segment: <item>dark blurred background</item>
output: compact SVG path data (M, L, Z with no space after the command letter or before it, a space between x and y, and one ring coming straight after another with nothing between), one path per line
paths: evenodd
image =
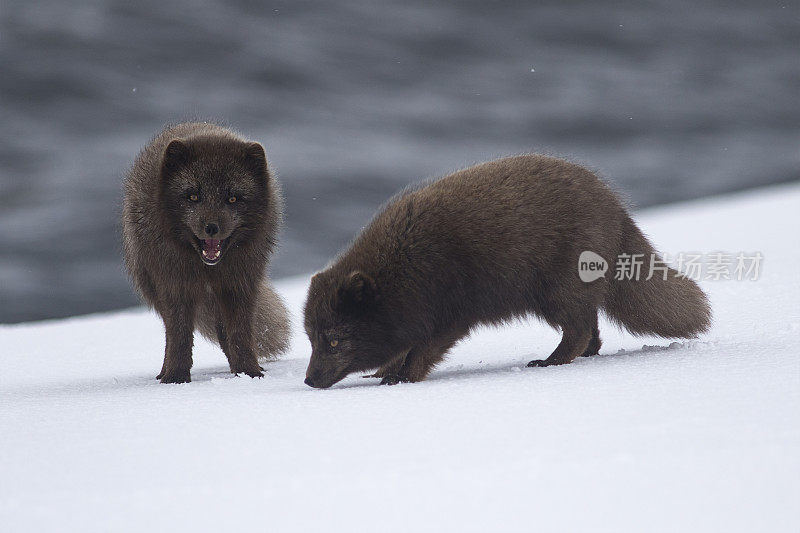
M263 143L284 187L288 214L280 251L273 263L273 278L318 270L365 223L379 204L405 184L499 156L535 150L565 156L596 169L640 207L800 179L800 9L792 1L504 2L352 1L218 2L2 0L0 18L0 323L71 315L136 305L121 264L118 225L122 177L142 145L167 122L196 118L220 121Z

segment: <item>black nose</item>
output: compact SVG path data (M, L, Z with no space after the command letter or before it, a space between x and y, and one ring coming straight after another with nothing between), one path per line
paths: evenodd
M205 230L206 234L210 235L208 236L213 236L219 232L219 227L214 223L210 223L206 225Z
M305 384L312 387L314 386L314 382L312 378L308 377L306 377L304 381Z

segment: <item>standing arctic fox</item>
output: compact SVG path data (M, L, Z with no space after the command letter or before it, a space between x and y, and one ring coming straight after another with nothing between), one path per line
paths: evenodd
M612 191L588 170L565 161L537 155L524 155L481 164L398 194L328 268L312 277L305 309L305 328L313 348L305 382L312 387L327 388L353 372L375 369L384 384L423 380L454 344L478 324L496 324L531 314L562 330L563 339L548 359L531 361L528 366L569 364L576 356L597 354L601 344L598 329L598 309L634 334L651 334L667 337L691 337L709 328L710 312L706 297L696 284L670 268L666 281L657 274L650 279L616 280L613 273L586 283L579 277L579 255L584 251L594 252L613 265L620 254L643 254L642 272L648 273L653 249Z
M163 383L189 382L192 362L193 333L196 327L206 338L219 343L228 360L231 372L257 377L263 375L256 357L272 358L287 348L289 331L287 312L279 297L268 284L265 267L276 243L276 235L281 217L281 198L277 183L269 171L264 150L260 144L248 141L229 130L209 123L185 123L166 128L141 151L126 179L122 221L125 260L130 276L145 302L156 310L163 319L166 331L166 346L163 366L157 377Z

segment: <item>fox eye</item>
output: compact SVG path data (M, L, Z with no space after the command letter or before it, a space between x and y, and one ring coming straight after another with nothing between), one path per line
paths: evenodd
M235 196L230 196L228 199L228 203L232 204L236 202L237 201L237 197Z
M188 199L192 202L198 202L199 200L200 199L198 194L194 193L190 194L189 193Z

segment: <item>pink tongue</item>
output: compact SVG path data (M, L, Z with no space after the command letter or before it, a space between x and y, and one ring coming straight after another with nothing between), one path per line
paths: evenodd
M220 245L221 241L216 239L204 239L203 242L203 248L204 252L211 254L215 252L220 252Z

